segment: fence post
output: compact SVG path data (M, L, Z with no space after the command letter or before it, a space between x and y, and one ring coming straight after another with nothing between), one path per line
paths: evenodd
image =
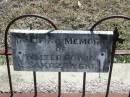
M114 60L114 56L116 47L116 43L118 39L119 35L117 27L115 27L113 38L112 52L111 56L112 54L111 58L110 71L109 70L108 82L107 86L106 95L105 97L108 97L109 93L110 85L112 73Z

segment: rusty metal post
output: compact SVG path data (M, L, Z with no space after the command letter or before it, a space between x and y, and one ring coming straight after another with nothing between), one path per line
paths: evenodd
M61 95L61 72L58 72L58 97L62 96Z
M130 97L130 90L129 92L129 96L127 97Z
M33 75L34 83L33 81L34 85L34 97L37 97L37 81L36 77L37 79L36 75L36 71L33 71ZM33 28L31 23L29 26L31 31Z
M85 92L86 88L85 90L86 82L86 72L84 72L83 75L83 90L82 97L85 97Z
M36 72L34 70L33 72L34 84L34 92L35 90L34 94L35 92L34 97L37 97L37 83L36 76Z
M106 95L105 97L108 97L110 88L110 85L112 73L114 60L114 56L116 47L116 43L118 39L119 35L117 27L115 27L113 38L112 52L111 57L110 72L109 70L108 82L107 86Z

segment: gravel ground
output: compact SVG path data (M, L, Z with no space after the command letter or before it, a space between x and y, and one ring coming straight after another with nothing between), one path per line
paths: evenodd
M113 92L128 92L130 89L130 64L121 64L118 63L114 64L112 79L111 84L110 91ZM32 72L28 72L24 71L24 72L19 71L15 71L13 70L13 66L11 66L11 71L13 86L13 90L19 92L30 92L34 91L33 86L33 79ZM75 92L82 92L82 83L83 73L81 72L63 72L62 75L62 83L61 81L62 87L62 92L66 93ZM37 72L37 78L38 92L57 92L58 74L57 72ZM104 92L106 91L106 87L108 75L108 73L101 73L101 77L99 79L99 74L97 73L87 73L86 76L86 92ZM5 65L1 65L3 66L0 66L0 91L5 92L9 92L8 78L7 74L7 70Z

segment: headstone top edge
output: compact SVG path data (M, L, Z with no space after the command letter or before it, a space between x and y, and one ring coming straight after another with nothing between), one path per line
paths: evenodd
M53 31L49 30L36 30L22 29L23 30L19 29L12 29L8 32L13 33L24 33L33 34L31 33L38 34L44 34L49 33L47 32L58 34L58 33L61 34L91 34L91 32L90 31L76 30L53 30L55 31L51 30ZM94 34L102 34L109 35L113 35L113 31L93 31ZM50 31L51 31L52 32L50 32Z

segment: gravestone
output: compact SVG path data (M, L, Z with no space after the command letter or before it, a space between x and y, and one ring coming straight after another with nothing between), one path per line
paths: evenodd
M67 72L100 72L98 71L104 72L108 72L110 63L111 63L111 57L113 37L113 32L111 31L94 31L94 35L93 33L92 35L90 31L80 31L60 30L56 30L49 32L49 30L11 30L11 35L13 58L14 69L18 71L24 71L22 70L29 71L38 71Z

